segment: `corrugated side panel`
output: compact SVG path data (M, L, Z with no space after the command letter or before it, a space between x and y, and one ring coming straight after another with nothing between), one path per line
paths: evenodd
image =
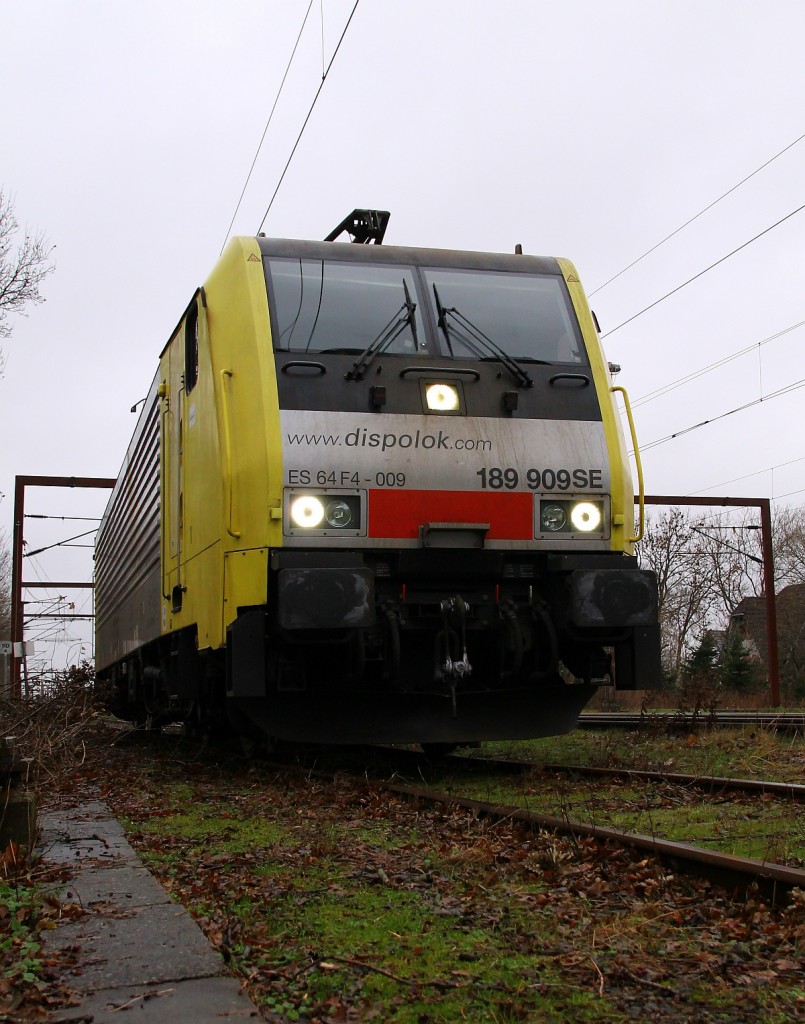
M96 669L100 670L119 660L160 634L160 490L159 429L160 401L155 393L159 380L155 377L105 512L96 542Z

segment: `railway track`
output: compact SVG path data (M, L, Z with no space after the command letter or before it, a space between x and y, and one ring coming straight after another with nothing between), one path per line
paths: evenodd
M764 779L751 779L635 769L624 767L612 767L536 762L510 758L495 758L483 756L465 757L451 755L450 763L458 765L465 764L505 772L546 771L556 773L603 778L627 778L640 781L665 783L721 792L729 791L744 792L761 796L767 795L799 801L805 801L805 785Z
M390 756L391 778L383 778L377 764L357 772L353 770L297 767L301 770L324 780L349 778L354 784L378 789L429 805L445 805L464 809L478 816L497 821L518 821L526 827L576 837L589 837L603 843L613 843L650 854L678 870L696 874L717 882L739 899L755 889L774 905L787 903L793 889L805 889L805 869L740 856L615 827L596 825L566 817L539 813L512 804L488 802L450 792L441 792L428 785L413 785L398 780L401 772L423 776L431 762L412 751L383 751ZM657 772L631 772L627 770L589 769L590 775L637 776L647 780L686 781L687 784L768 792L794 799L805 797L805 786L746 780L667 775ZM480 757L470 758L450 755L443 760L459 770L471 771L480 768L504 771L550 770L587 772L584 767L539 765L528 762ZM278 768L292 767L284 762L267 762Z
M578 719L578 729L598 729L621 728L636 729L657 726L682 728L686 727L697 728L704 726L716 728L743 728L766 729L788 734L805 734L805 712L720 711L691 713L678 711L656 712L644 713L637 712L583 712Z
M799 873L766 869L763 882L719 858L714 865L682 862L684 851L647 836L641 849L628 851L623 836L576 825L573 839L573 823L537 817L503 804L509 781L522 791L545 785L545 778L466 778L413 755L389 757L386 751L309 751L308 760L256 761L171 736L145 758L138 738L113 754L121 789L103 773L132 829L132 840L180 902L203 909L202 925L276 1019L327 1019L335 1005L370 1007L384 1020L428 1019L435 1013L460 1020L690 1019L770 1020L769 1007L793 1020L801 1006L801 924L805 910L798 896L780 911ZM715 876L721 885L702 882L695 875ZM585 788L573 777L567 790Z
M754 886L774 905L786 903L793 889L805 889L805 870L727 854L680 842L676 842L652 836L536 813L514 806L500 805L389 782L380 784L385 790L416 800L461 807L478 815L498 821L507 820L519 821L528 826L575 837L586 836L602 842L612 842L649 853L681 870L690 871L714 880L741 898Z
M536 763L522 760L448 754L437 763L417 751L395 748L367 748L349 753L317 752L311 757L248 759L251 765L257 763L264 769L298 773L327 782L337 781L391 793L423 804L459 807L477 816L496 821L517 821L527 828L571 836L592 838L602 843L613 843L650 854L677 870L705 877L724 887L738 900L755 889L774 905L785 905L794 889L805 889L805 869L758 859L744 857L626 829L593 824L568 817L540 813L512 804L486 801L452 792L441 792L425 780L435 767L447 767L460 773L486 771L523 774L532 771L548 771L604 778L634 778L642 781L663 782L712 790L732 790L769 795L798 801L805 798L805 786L787 783L634 770ZM424 785L410 785L411 778L422 778Z
M716 791L732 791L756 794L761 796L768 795L799 801L805 801L805 785L761 779L748 779L631 769L588 766L545 764L543 768L548 771L607 778L626 777L646 781L655 781Z

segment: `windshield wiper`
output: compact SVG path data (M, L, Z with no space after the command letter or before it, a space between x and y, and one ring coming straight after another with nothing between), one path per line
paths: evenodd
M450 331L450 328L447 322L446 315L447 311L441 303L437 287L434 283L433 289L438 315L437 325L444 335L450 355L454 355Z
M405 299L399 310L388 322L379 333L360 354L348 372L344 374L345 380L361 380L374 358L383 351L402 333L406 326L410 326L416 351L419 347L415 316L416 304L411 299L406 280L402 280Z
M533 387L534 381L520 364L455 307L444 307L441 303L435 283L433 289L438 315L438 325L445 337L451 356L454 355L451 337L452 333L479 358L484 358L483 351L490 353L508 369L522 387ZM448 315L452 317L464 330L448 323Z

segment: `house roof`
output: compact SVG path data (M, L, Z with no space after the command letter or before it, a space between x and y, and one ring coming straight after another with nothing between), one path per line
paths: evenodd
M768 648L766 633L766 597L746 597L738 604L730 615L730 628L740 627L743 637L752 641L762 662L767 663ZM776 594L776 606L778 635L805 622L805 584L791 584Z

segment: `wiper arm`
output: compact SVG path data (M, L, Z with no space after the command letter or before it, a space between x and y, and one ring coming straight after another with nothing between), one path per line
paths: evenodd
M450 336L453 331L462 343L482 359L484 350L498 360L511 372L522 387L533 387L534 381L520 364L455 307L446 308L441 304L435 284L433 287L438 315L438 324L446 338L451 355L454 355ZM448 315L464 328L463 331L449 325L447 319Z
M438 316L437 323L445 338L450 356L454 355L450 331L450 328L447 322L447 311L441 303L437 287L434 283L433 289Z
M411 299L408 287L403 277L403 286L405 297L405 305L407 309L407 318L411 328L412 336L416 352L419 352L419 342L415 317L416 304Z
M406 326L410 326L415 346L418 351L418 338L415 317L416 304L412 301L406 281L402 280L405 299L399 310L388 322L357 358L350 369L344 376L346 380L361 380L374 358L383 351L402 333Z

